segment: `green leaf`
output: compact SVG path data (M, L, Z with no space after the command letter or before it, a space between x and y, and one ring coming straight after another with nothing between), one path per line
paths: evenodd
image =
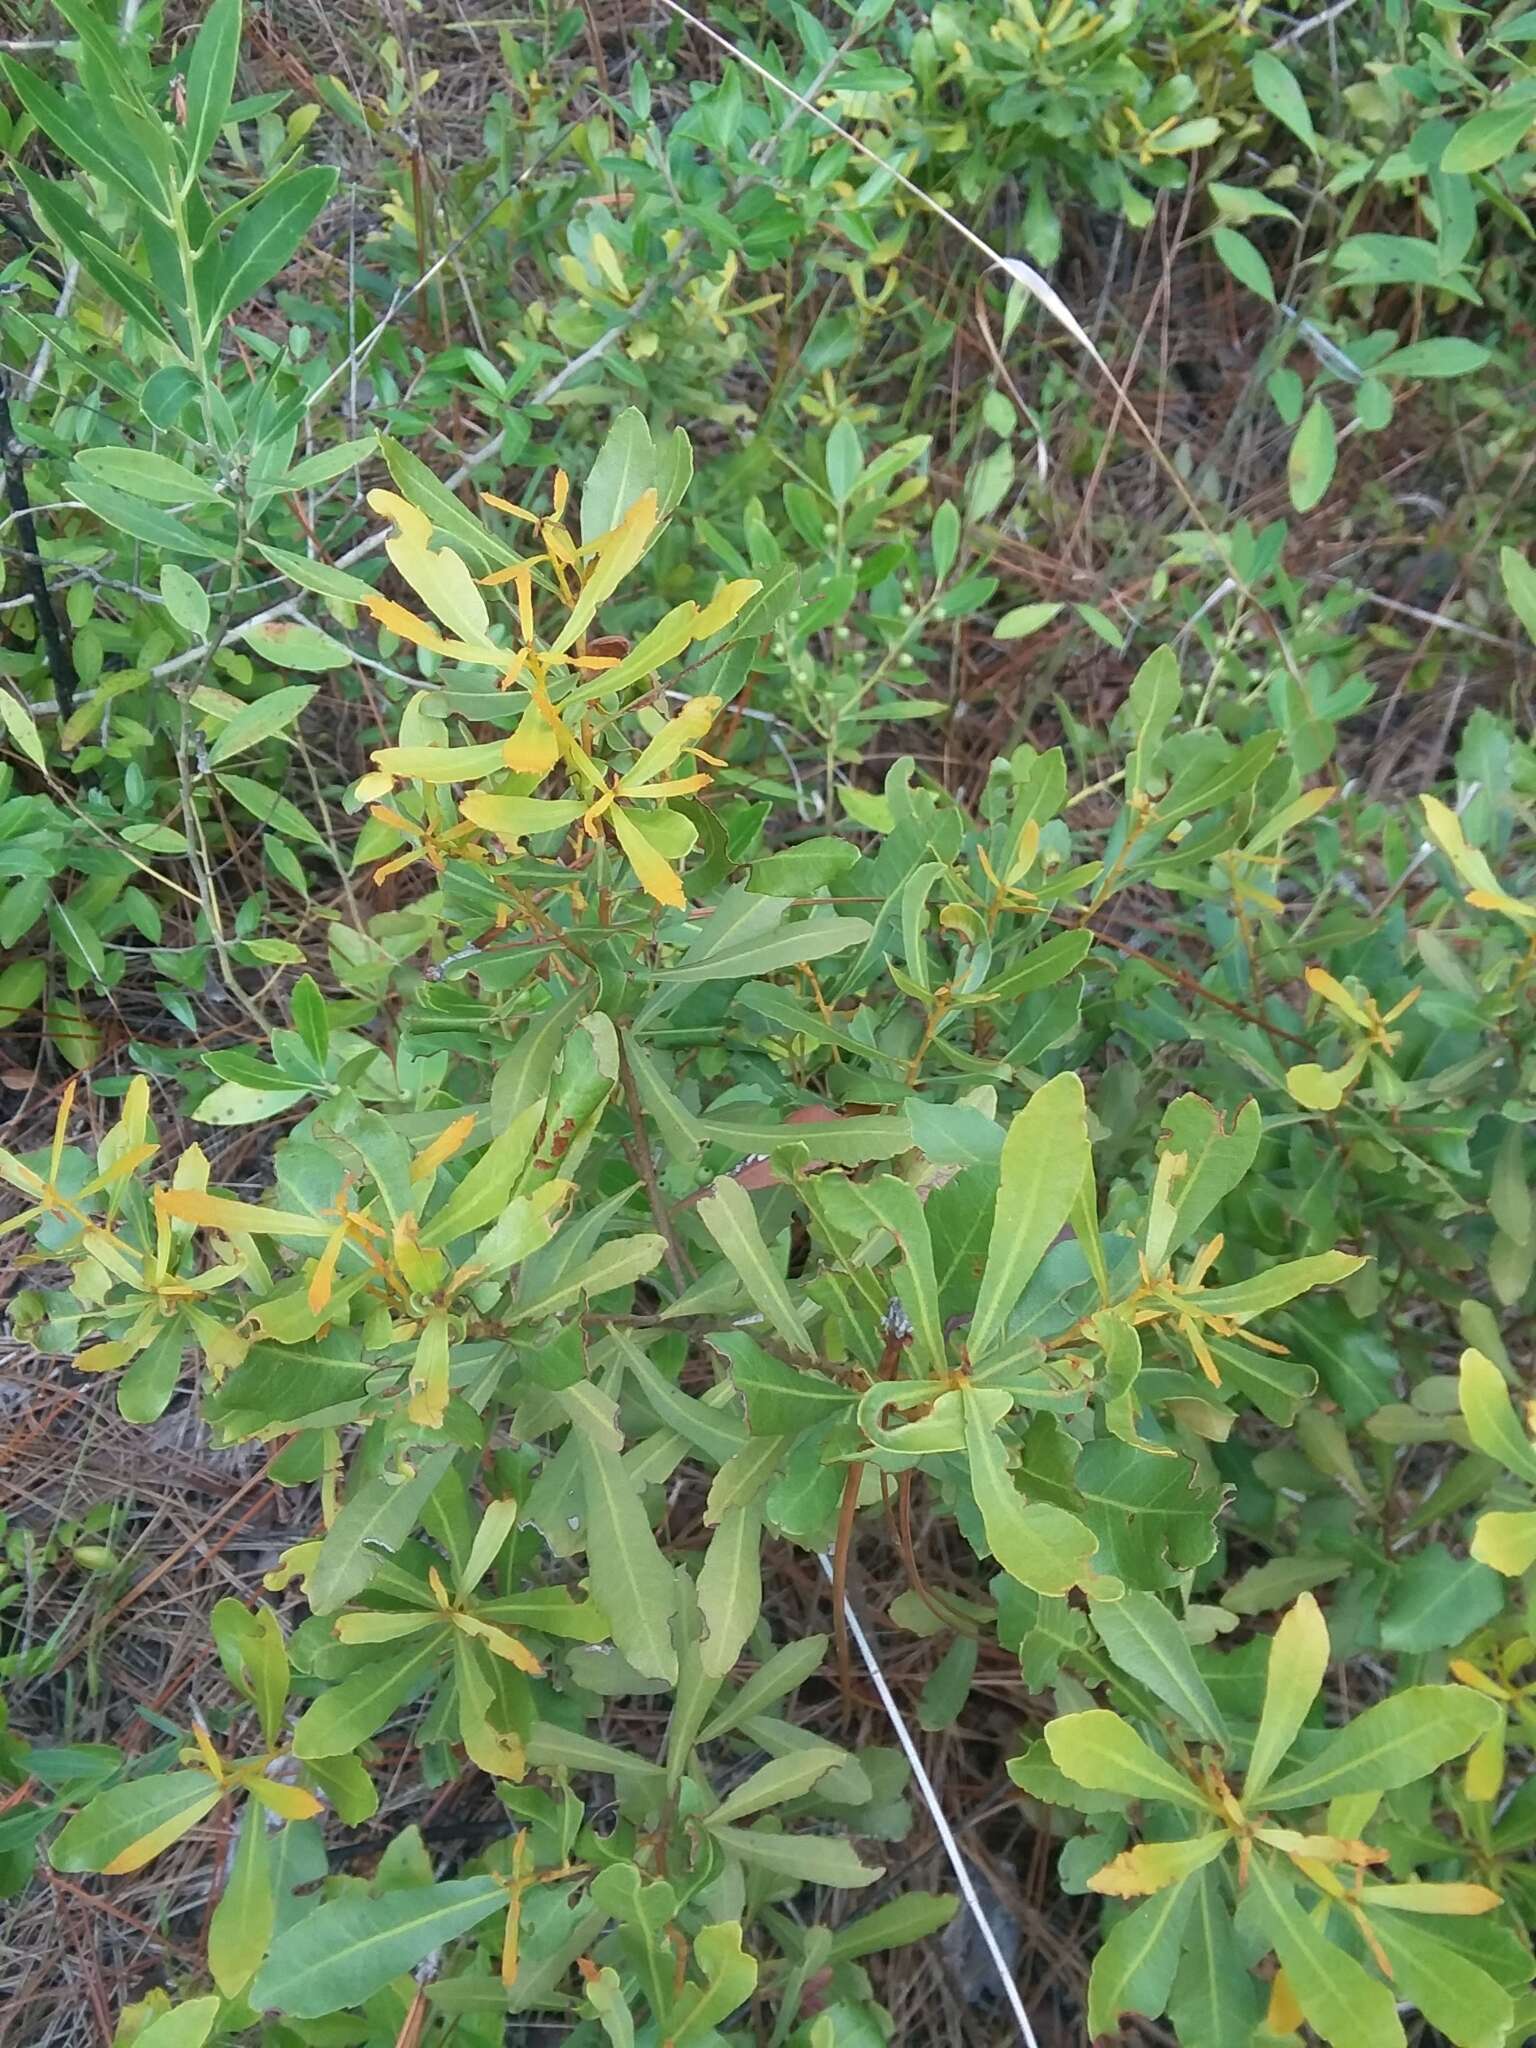
M283 269L297 251L303 238L335 190L338 174L333 167L310 166L279 178L243 213L233 234L220 250L212 299L204 318L204 332L211 335L228 316L255 295Z
M958 557L961 534L961 523L958 507L952 499L944 499L934 512L930 534L935 584L943 584Z
M1264 1988L1239 1948L1219 1871L1207 1869L1192 1882L1195 1902L1184 1932L1183 1954L1167 2005L1180 2048L1228 2048L1251 2041L1263 2011Z
M1176 1619L1153 1593L1132 1591L1114 1602L1090 1601L1090 1614L1105 1648L1116 1665L1143 1684L1193 1730L1219 1745L1224 1745L1228 1734L1210 1691L1196 1667L1190 1645Z
M1046 1725L1045 1738L1052 1760L1069 1780L1090 1790L1111 1792L1133 1798L1155 1800L1204 1814L1209 1809L1191 1782L1155 1753L1129 1722L1110 1710L1094 1709L1058 1717Z
M1501 574L1506 594L1512 608L1532 640L1536 642L1536 572L1522 554L1512 547L1502 547L1500 553Z
M761 1557L762 1518L759 1505L748 1502L726 1509L711 1539L697 1581L699 1609L709 1631L699 1651L705 1675L720 1679L733 1668L758 1620L762 1599Z
M1292 441L1288 458L1288 478L1291 501L1296 511L1302 514L1312 510L1326 494L1333 478L1337 457L1336 434L1331 414L1322 400L1316 399L1311 403Z
M939 1374L946 1368L946 1349L931 1240L922 1200L915 1188L891 1175L880 1175L865 1183L828 1175L819 1191L824 1213L834 1228L858 1240L890 1234L902 1261L895 1291L912 1326L915 1353L928 1373Z
M207 1955L210 1974L226 1998L235 1998L244 1990L265 1957L275 1923L276 1911L266 1813L255 1800L247 1801L235 1854L226 1883L209 1925Z
M5 687L0 687L0 725L27 759L40 769L46 769L46 761L40 734L30 713Z
M220 502L220 493L214 484L165 455L138 448L107 446L82 450L74 457L74 468L92 481L158 505L204 504Z
M91 232L93 219L66 185L36 176L17 163L12 171L26 192L36 216L92 279L124 310L161 343L169 347L172 339L156 294L146 278Z
M1426 2021L1457 2048L1506 2048L1515 2016L1513 2002L1508 1992L1476 1962L1419 1925L1402 1926L1391 1914L1370 1917L1371 1930L1385 1952L1398 1992L1416 2007Z
M350 666L354 660L351 651L328 634L301 621L272 620L247 626L240 637L260 658L278 667L305 672L323 672Z
M657 486L656 454L648 424L639 409L630 406L618 414L593 461L581 495L580 526L582 544L589 544L611 532L640 497Z
M678 966L654 973L652 980L672 988L718 980L749 980L787 966L804 964L845 951L869 939L873 928L863 918L817 915L766 934L756 934L738 944L715 951L696 943ZM775 899L753 898L753 902L770 903Z
M186 65L187 120L182 139L187 156L188 173L193 176L205 162L228 115L240 49L242 0L214 0L195 37Z
M1261 104L1309 150L1316 154L1317 139L1310 113L1301 87L1286 65L1271 52L1264 51L1255 55L1250 62L1250 70L1256 94Z
M302 1759L342 1757L378 1731L402 1705L422 1691L445 1650L444 1631L435 1625L399 1647L367 1661L319 1696L300 1716L295 1725L292 1744L294 1754Z
M831 1744L821 1748L794 1751L763 1764L723 1799L707 1822L712 1830L808 1794L829 1771L845 1760L844 1754Z
M71 477L72 495L114 530L165 553L192 555L202 560L232 561L235 551L231 540L192 526L187 520L75 471Z
M99 1794L69 1820L52 1845L49 1858L54 1869L63 1872L89 1871L116 1875L138 1869L197 1824L219 1802L223 1789L206 1771L175 1770L110 1788Z
M282 731L296 719L316 693L315 686L296 685L277 689L246 705L227 721L211 744L208 759L214 766Z
M1444 336L1412 344L1393 352L1374 365L1373 375L1379 378L1389 374L1409 378L1427 379L1448 378L1468 374L1483 368L1492 358L1492 352L1485 346L1460 337Z
M980 1364L1000 1339L1010 1313L1069 1214L1092 1166L1083 1085L1075 1072L1067 1071L1044 1083L1012 1121L1002 1149L1000 1176L988 1253L965 1346L972 1361Z
M815 1355L810 1333L762 1236L750 1196L729 1174L717 1177L712 1190L697 1206L697 1216L740 1280L749 1297L783 1339L803 1355Z
M112 191L134 202L146 201L146 194L135 189L118 161L105 144L96 123L95 110L88 111L80 97L68 100L24 65L0 55L0 72L18 101L45 135L78 167L102 181Z
M221 2010L222 2000L217 1996L207 1996L191 2000L156 2017L133 2037L133 2048L204 2048Z
M1447 142L1441 156L1440 169L1447 173L1468 173L1484 171L1519 149L1536 118L1536 103L1528 93L1517 96L1517 90L1508 88L1495 102L1457 127Z
M389 1472L367 1481L348 1498L324 1536L308 1582L309 1603L315 1614L335 1613L369 1584L384 1562L416 1529L426 1502L454 1462L458 1451L447 1447L422 1456L412 1477L403 1479Z
M825 1657L828 1639L822 1635L814 1635L782 1646L746 1679L734 1696L717 1710L698 1737L702 1741L712 1740L779 1701L818 1670Z
M948 1925L961 1904L957 1897L910 1891L845 1924L833 1934L826 1961L834 1965L924 1939Z
M1135 740L1126 771L1126 793L1134 798L1147 792L1155 775L1167 725L1180 704L1181 684L1176 654L1166 645L1154 651L1141 666L1129 689L1128 703Z
M1212 230L1212 242L1222 262L1237 281L1273 306L1276 302L1274 283L1267 263L1251 241L1231 227L1219 226Z
M1013 1580L1046 1595L1061 1595L1089 1575L1097 1540L1082 1521L1059 1507L1039 1502L1026 1504L1009 1473L993 1414L978 1396L978 1389L967 1388L962 1395L967 1459L976 1506L982 1518L987 1544L999 1565Z
M845 505L857 484L863 465L863 458L859 435L851 421L841 417L833 426L828 437L826 452L827 486L838 507Z
M1178 1966L1182 1937L1194 1902L1195 1886L1188 1878L1141 1902L1114 1923L1093 1961L1088 1987L1088 2032L1096 2039L1118 2033L1120 2014L1131 2012L1155 2019L1165 2010Z
M222 770L216 772L216 780L238 804L263 826L302 843L322 848L325 843L313 825L282 793L245 776Z
M768 1828L716 1827L709 1824L710 1838L727 1854L783 1878L840 1889L863 1888L884 1874L883 1866L864 1864L848 1841L823 1835L781 1833Z
M830 884L860 860L858 848L846 840L825 836L804 840L754 861L746 886L750 893L786 898L807 896Z
M200 639L206 636L211 616L211 606L206 592L190 573L174 563L166 563L161 568L158 581L162 601L174 621L191 636Z
M386 1892L375 1898L344 1897L310 1908L278 1938L249 1993L253 2007L305 2020L357 2009L388 1983L507 1904L508 1892L493 1877L483 1876Z
M993 630L993 638L999 641L1015 640L1030 636L1052 621L1063 609L1061 602L1037 602L1011 608L1000 617Z
M1472 1747L1502 1713L1499 1703L1462 1686L1416 1686L1388 1697L1330 1736L1318 1754L1270 1787L1264 1805L1275 1808L1317 1804L1353 1793L1395 1790L1426 1776Z
M1398 1566L1381 1620L1382 1647L1397 1654L1418 1654L1459 1644L1498 1615L1504 1606L1504 1590L1497 1572L1484 1563L1455 1557L1444 1544L1431 1543Z
M1261 1718L1244 1781L1243 1799L1257 1803L1301 1729L1321 1689L1330 1654L1328 1631L1320 1610L1310 1592L1303 1592L1275 1630L1269 1649L1266 1683Z
M617 1451L591 1433L578 1434L578 1454L582 1471L586 1520L585 1535L592 1594L611 1622L615 1644L638 1672L675 1684L679 1668L671 1632L677 1598L671 1568L661 1553L641 1499Z
M1246 1280L1231 1285L1203 1290L1198 1298L1204 1312L1245 1321L1255 1315L1267 1313L1314 1288L1333 1285L1358 1271L1366 1262L1362 1257L1336 1252L1327 1252L1279 1264Z
M1371 1976L1339 1943L1329 1938L1297 1904L1287 1876L1267 1855L1259 1854L1251 1862L1250 1881L1255 1890L1256 1916L1270 1937L1290 1987L1309 2024L1333 2048L1405 2048L1405 2039L1390 1986Z
M1536 1484L1536 1449L1517 1420L1508 1388L1497 1366L1480 1351L1469 1348L1460 1355L1459 1402L1474 1447L1491 1457L1514 1475Z
M1168 1211L1158 1232L1149 1225L1145 1249L1152 1269L1160 1269L1169 1255L1194 1239L1219 1203L1243 1181L1251 1169L1263 1132L1263 1120L1256 1103L1249 1101L1237 1112L1229 1131L1222 1115L1198 1095L1187 1093L1178 1097L1163 1113L1160 1154L1175 1154L1186 1162L1181 1171L1168 1177Z

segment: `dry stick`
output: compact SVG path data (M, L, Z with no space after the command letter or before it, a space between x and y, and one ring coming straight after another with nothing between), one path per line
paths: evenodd
M1300 683L1301 675L1279 622L1236 569L1228 542L1211 525L1197 499L1132 401L1131 396L1066 301L1040 272L1018 258L1006 257L889 161L806 97L675 0L662 0L662 4L868 159L1035 300L1077 344L1109 385L1125 415L1130 419L1206 539L1210 541L1233 584L1264 621L1292 678Z
M910 1767L960 1891L995 1968L1007 2002L1026 2048L1040 2048L1011 1971L977 1894L967 1866L912 1737L852 1605L844 1595L841 1612ZM823 1552L819 1557L820 1568L830 1583L835 1577L832 1559Z
M3 467L5 493L19 533L22 576L31 597L61 717L67 720L74 712L78 679L71 652L56 615L43 566L36 523L24 473L23 445L15 433L10 412L8 374L0 367L0 463Z

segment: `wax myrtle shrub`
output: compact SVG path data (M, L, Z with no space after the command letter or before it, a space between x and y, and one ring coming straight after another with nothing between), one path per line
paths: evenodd
M1458 2042L1518 2039L1528 1962L1505 1772L1528 1738L1501 1578L1529 1560L1523 1522L1479 1509L1493 1460L1527 1480L1532 1453L1508 1397L1492 1308L1470 1299L1460 1397L1471 1455L1417 1502L1410 1447L1457 1436L1457 1380L1383 1338L1382 1302L1424 1249L1402 1230L1404 1182L1447 1219L1475 1210L1497 1301L1529 1286L1529 1216L1500 1084L1533 912L1489 858L1520 852L1506 805L1423 806L1413 833L1371 848L1415 922L1363 960L1351 920L1281 932L1279 886L1347 858L1272 730L1234 739L1187 717L1177 659L1155 651L1129 691L1114 816L1080 828L1059 750L999 760L974 817L896 764L861 836L804 836L769 851L762 803L731 791L732 705L796 589L783 572L716 582L664 610L635 595L691 475L687 442L619 416L578 498L558 473L544 504L488 496L482 521L413 464L371 496L405 600L328 571L338 624L366 612L434 671L359 784L361 872L419 871L431 967L404 989L364 928L332 944L329 995L306 973L265 1056L210 1052L204 1125L280 1120L269 1199L220 1192L198 1145L164 1162L142 1078L93 1157L73 1142L67 1093L51 1149L2 1161L48 1274L14 1311L32 1341L116 1382L124 1414L152 1420L188 1374L219 1442L270 1445L272 1477L314 1501L314 1530L212 1624L227 1690L140 1769L61 1751L24 1816L56 1870L129 1873L217 1814L237 1831L205 1951L212 1987L145 2025L265 2039L393 2038L410 2006L493 2039L510 2012L560 2012L590 2038L853 2040L879 2024L859 1958L940 1925L954 1901L899 1893L866 1916L846 1908L912 1823L909 1772L897 1748L848 1750L794 1716L798 1689L850 1662L843 1608L850 1561L888 1522L911 1577L892 1619L946 1645L924 1711L953 1717L982 1645L1000 1641L1054 1708L1010 1769L1043 1816L1086 1812L1062 1849L1063 1881L1115 1900L1090 1990L1089 2028L1166 2010L1191 2045L1308 2025L1332 2042L1403 2040L1402 2001ZM428 1783L483 1772L506 1822L484 1853L444 1875L407 1832L370 1879L328 1870L325 1828L374 1814L382 1741L403 1724ZM1228 929L1205 987L1114 936L1114 908L1149 887ZM828 1558L828 1629L780 1639L766 1594L787 1548ZM1399 1683L1331 1730L1319 1698L1332 1649L1396 1658ZM975 1574L930 1585L910 1539L914 1499L950 1520ZM658 1751L612 1739L609 1701L670 1701ZM680 1490L697 1503L699 1543L680 1552L657 1534ZM1504 734L1476 734L1512 783L1530 764ZM1297 957L1258 994L1244 976L1275 945ZM1224 1644L1241 1618L1283 1610L1278 1628ZM1349 1575L1325 1624L1314 1593ZM623 605L624 642L592 630Z
M976 1741L978 1700L1006 1702L998 1792L1055 1851L1060 1899L1104 1901L1084 2010L1026 1952L1019 1975L1074 2039L1152 2021L1187 2048L1278 2041L1516 2043L1534 2032L1530 1364L1534 756L1483 686L1410 796L1375 794L1357 723L1373 692L1352 589L1313 589L1279 517L1137 542L1178 631L1122 626L1124 606L999 589L1068 380L1054 363L1034 411L1008 372L940 448L932 411L860 392L857 365L893 331L889 377L920 394L943 334L904 299L918 215L848 145L756 98L737 68L677 89L671 33L605 102L543 78L510 29L482 165L443 179L397 134L432 91L396 42L376 99L316 81L335 132L391 140L374 330L288 263L357 260L310 101L238 93L239 9L215 5L171 63L74 0L57 78L10 64L10 134L36 236L9 276L55 371L22 415L55 508L44 555L73 667L56 673L31 599L4 649L0 1025L25 1020L61 1076L51 1139L0 1152L21 1276L8 1330L137 1429L192 1415L230 1464L271 1478L299 1526L212 1609L209 1669L143 1716L149 1746L0 1733L0 1884L119 1899L139 1872L166 1873L164 1981L114 2019L122 2045L517 2040L862 2047L892 2037L888 1955L950 1921L957 1888L911 1884L924 1797L870 1688L854 1623L924 1676L897 1699L917 1735ZM1303 306L1275 306L1259 369L1298 520L1423 383L1475 402L1489 439L1518 431L1487 345L1419 324L1516 298L1494 233L1529 179L1518 22L1479 72L1441 20L1393 35L1331 130L1235 17L872 6L832 34L798 10L799 84L950 198L1010 203L1000 172L1025 174L1029 247L1041 261L1083 189L1132 226L1208 152L1212 249L1257 307L1290 259L1296 162L1237 185L1261 140L1354 194L1388 190L1434 233L1341 236ZM1001 643L1080 632L1127 654L1104 728L1058 701L1059 745L999 742L963 801L933 768L946 639L981 614ZM58 1643L26 1626L44 1572L110 1602L128 1572L112 1502L35 1540L5 1529L0 1674L15 1693L71 1684ZM488 232L539 252L548 299L498 298L494 343L450 337L433 269L490 208ZM1479 647L1536 630L1536 582L1519 546L1491 547ZM742 442L751 317L782 299L799 328L760 404L774 430ZM342 785L315 758L316 725L366 704L368 757ZM1015 293L996 332L1015 357L1029 334ZM475 1819L447 1838L433 1823L450 1792ZM566 373L601 349L598 397Z

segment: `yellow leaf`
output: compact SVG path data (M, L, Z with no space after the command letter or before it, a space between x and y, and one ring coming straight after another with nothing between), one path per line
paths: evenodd
M1496 1909L1501 1903L1500 1894L1484 1886L1470 1883L1405 1882L1391 1885L1363 1885L1359 1903L1368 1908L1459 1916L1477 1916Z
M322 1314L331 1300L336 1266L346 1235L346 1225L343 1221L335 1227L316 1262L306 1290L306 1301L311 1312L317 1315Z
M413 1182L431 1177L438 1167L457 1153L473 1132L476 1120L475 1114L470 1112L454 1120L428 1144L412 1163L409 1177Z
M544 776L555 766L559 753L557 731L536 702L531 702L525 710L516 729L500 746L502 764L516 772Z
M732 621L748 601L762 589L761 582L754 578L744 578L727 582L711 601L700 609L692 624L692 639L699 640L709 637Z
M483 1642L496 1655L530 1676L542 1676L543 1667L539 1659L512 1633L470 1614L455 1615L455 1622L461 1631Z
M427 622L393 600L376 596L367 604L367 609L376 622L403 639L436 652L449 653L452 645L449 639Z
M1369 1028L1370 1018L1355 997L1333 976L1320 968L1311 967L1306 970L1305 978L1309 987L1361 1028Z
M1365 1867L1389 1861L1389 1852L1357 1840L1330 1835L1303 1834L1281 1827L1260 1827L1255 1830L1256 1838L1294 1858L1303 1858L1322 1863L1344 1862L1356 1867Z
M479 745L460 747L388 747L375 750L372 757L379 769L389 776L438 785L474 781L499 771L503 764L503 742L496 741Z
M287 1236L323 1240L330 1236L331 1224L296 1212L283 1211L187 1189L156 1189L154 1199L158 1213L230 1234Z
M1503 1718L1477 1743L1467 1757L1464 1774L1465 1795L1469 1802L1486 1805L1498 1797L1504 1781L1507 1722Z
M138 1343L128 1340L114 1340L92 1346L77 1355L73 1361L75 1369L86 1373L114 1371L126 1364L143 1347Z
M629 795L641 794L685 753L691 751L712 725L721 708L721 700L707 695L689 702L657 732L617 784L619 793Z
M658 501L655 489L643 492L612 531L594 543L594 562L575 604L549 651L562 654L588 628L600 605L610 597L644 553L658 522Z
M165 1848L185 1834L203 1818L219 1800L222 1788L211 1779L205 1801L184 1811L137 1839L101 1868L104 1875L128 1874L143 1867Z
M460 805L461 815L472 823L496 834L510 843L573 823L582 816L585 807L580 801L571 799L548 799L476 792L464 798Z
M1472 1558L1507 1576L1520 1578L1536 1561L1536 1511L1505 1512L1496 1511L1483 1514L1477 1523L1470 1547Z
M313 1793L302 1787L263 1776L246 1781L248 1791L262 1806L283 1820L302 1820L315 1818L324 1810L322 1803Z
M1272 1985L1265 2025L1265 2032L1281 2037L1298 2034L1304 2022L1304 2015L1283 1970L1277 1970Z
M1204 1867L1222 1853L1230 1838L1225 1831L1216 1830L1201 1836L1168 1842L1144 1843L1121 1853L1088 1880L1088 1889L1117 1898L1143 1897L1160 1891Z
M680 878L646 836L638 823L616 806L610 812L610 822L621 847L643 889L655 900L667 906L682 909L686 901Z

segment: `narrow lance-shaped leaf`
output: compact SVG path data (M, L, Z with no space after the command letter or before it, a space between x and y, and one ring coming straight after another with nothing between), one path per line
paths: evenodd
M1317 1804L1352 1793L1394 1790L1425 1776L1472 1747L1503 1711L1500 1703L1462 1686L1417 1686L1388 1697L1333 1734L1314 1758L1269 1787L1263 1803L1270 1808Z
M758 1619L762 1598L761 1555L762 1510L757 1502L748 1502L726 1509L713 1535L698 1577L698 1600L707 1631L700 1653L705 1674L716 1679L724 1676L737 1661Z
M963 1395L966 1452L975 1502L983 1521L987 1543L1002 1570L1033 1591L1055 1596L1065 1593L1086 1575L1098 1541L1081 1519L1050 1503L1025 1503L1010 1475L997 1429L999 1420L983 1389L966 1388Z
M615 1644L642 1674L675 1683L678 1666L671 1633L676 1597L671 1570L661 1553L639 1496L617 1453L595 1434L581 1432L578 1439L586 1512L586 1539L592 1593L611 1621Z
M1226 1731L1210 1689L1196 1667L1190 1645L1176 1619L1154 1594L1132 1590L1117 1601L1097 1601L1090 1604L1094 1624L1111 1658L1123 1670L1140 1681L1187 1724L1218 1745L1226 1740Z
M248 1995L254 2007L305 2020L357 2008L393 1979L506 1904L507 1892L494 1877L484 1876L387 1892L378 1897L346 1897L313 1907L279 1937Z
M1270 1936L1291 1991L1310 2025L1333 2048L1404 2048L1405 2038L1391 1987L1369 1973L1309 1918L1296 1902L1288 1877L1269 1857L1261 1854L1252 1859L1251 1880L1263 1907L1263 1925Z
M1127 1797L1160 1801L1198 1812L1207 1811L1206 1803L1193 1785L1154 1751L1130 1724L1109 1710L1094 1709L1060 1717L1046 1726L1045 1739L1053 1761L1068 1778L1087 1789L1114 1792Z
M716 1179L711 1193L698 1205L698 1217L742 1282L747 1294L785 1341L804 1355L815 1355L811 1336L765 1243L749 1195L727 1174Z
M67 1823L53 1843L49 1860L61 1872L91 1871L117 1875L139 1869L199 1822L218 1803L223 1787L204 1770L177 1770L113 1787L97 1795Z
M1536 1449L1517 1419L1508 1388L1497 1366L1480 1351L1470 1348L1461 1353L1459 1381L1460 1406L1474 1446L1519 1477L1536 1484Z
M1178 1964L1182 1936L1193 1901L1194 1887L1187 1879L1149 1898L1116 1923L1096 1955L1089 1980L1088 2026L1095 2039L1116 2033L1121 2013L1131 2011L1154 2019L1164 2011Z
M1328 1631L1316 1599L1308 1592L1302 1594L1281 1621L1271 1642L1261 1720L1244 1782L1244 1798L1256 1803L1296 1738L1321 1687L1330 1654Z
M1045 1083L1013 1120L1003 1146L999 1185L987 1256L966 1347L974 1362L981 1362L1000 1339L1009 1314L1077 1201L1091 1162L1083 1085L1076 1074L1068 1071Z

